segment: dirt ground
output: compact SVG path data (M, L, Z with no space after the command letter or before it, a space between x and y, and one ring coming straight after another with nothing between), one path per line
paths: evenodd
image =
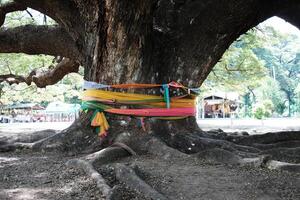
M248 168L218 164L220 165L212 164L200 160L193 156L182 157L178 158L145 156L137 156L123 159L118 161L127 165L133 166L138 169L140 175L148 184L167 197L172 200L182 199L191 200L197 199L212 200L278 200L276 199L296 200L300 199L300 174L294 174L286 172L275 171L259 168ZM101 194L96 188L96 184L90 177L86 176L82 170L66 166L67 161L79 156L62 155L51 153L14 152L10 153L0 153L0 200L57 200L80 199L85 200L102 199ZM114 179L111 175L110 171L113 163L97 169L109 182ZM135 197L128 195L123 199L145 199L142 197ZM8 137L9 132L1 131L0 137Z
M286 172L282 172L259 169L240 168L221 165L212 165L191 158L181 159L168 159L149 157L140 157L136 158L129 158L119 161L131 165L136 165L147 183L170 199L182 199L191 200L195 199L230 200L246 200L255 199L259 200L300 199L300 175L290 174ZM96 188L96 184L80 170L65 166L65 162L72 157L65 157L61 155L36 153L24 153L17 152L0 154L0 200L24 200L81 199L85 200L94 199L102 199L101 194Z
M100 194L95 187L95 185L90 178L84 175L84 173L79 170L72 169L65 166L65 161L69 158L58 155L35 153L24 153L14 152L16 153L4 154L0 154L0 200L25 200L68 199L70 200L75 199L99 199Z

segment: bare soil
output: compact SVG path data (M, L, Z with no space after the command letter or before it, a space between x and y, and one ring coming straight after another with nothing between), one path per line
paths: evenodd
M199 160L196 156L191 155L175 157L166 156L145 156L134 156L122 159L115 162L100 166L96 166L96 170L103 176L111 187L115 185L117 181L114 175L113 170L117 163L121 163L134 168L142 179L156 190L165 196L169 199L181 199L192 200L196 199L229 200L278 200L276 199L296 200L300 199L300 174L291 173L283 171L276 171L260 168L250 168L220 164L213 164L203 160ZM0 153L0 200L27 200L80 199L84 200L103 199L101 192L97 188L95 182L80 169L67 166L66 162L71 159L78 158L85 155L66 155L54 153L36 153L29 151L18 151L7 153ZM129 189L125 189L126 192L120 194L121 199L146 199L142 195L135 191ZM0 135L4 138L6 133L1 132Z
M0 200L29 200L64 199L68 200L79 199L101 199L100 192L96 189L95 185L91 179L85 175L82 171L73 169L66 167L65 162L70 158L61 155L26 152L16 152L12 153L0 153Z

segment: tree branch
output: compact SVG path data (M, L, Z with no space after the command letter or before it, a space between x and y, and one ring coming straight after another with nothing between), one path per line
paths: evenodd
M23 3L15 2L10 2L5 4L1 6L0 7L0 28L4 23L6 14L11 12L18 11L23 11L27 9L27 8Z
M27 25L14 28L0 29L0 53L24 53L32 55L41 54L45 54L49 55L58 56L57 55L80 61L81 57L79 52L74 41L66 32L66 31L58 26L45 26Z
M84 24L82 20L82 16L80 15L80 11L77 6L75 2L77 2L77 0L76 1L72 0L14 0L14 1L27 6L28 7L38 11L50 17L57 22L60 26L66 30L68 30L68 32L73 39L76 40L80 39L80 31L84 28L83 26Z
M0 75L0 82L4 82L4 81L10 84L14 84L25 83L30 86L32 82L36 84L37 87L41 88L46 87L46 86L55 84L59 81L66 75L73 72L78 72L79 68L79 64L67 58L63 58L61 62L57 64L54 68L48 71L44 72L38 72L35 70L31 71L28 76L23 76L11 74Z

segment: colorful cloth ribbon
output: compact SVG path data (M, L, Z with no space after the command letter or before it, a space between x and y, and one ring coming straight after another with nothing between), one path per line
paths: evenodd
M164 90L164 99L166 103L167 108L170 108L170 102L169 89L169 85L167 84L163 84L163 86L162 86Z
M141 117L141 124L143 129L145 130L144 117L157 117L170 120L173 119L181 119L185 117L194 116L196 115L195 101L197 96L190 93L191 88L187 88L180 84L175 82L161 85L155 84L132 84L110 85L105 85L86 81L83 87L87 89L83 92L82 103L82 109L86 111L91 110L95 110L91 122L91 126L95 127L100 137L105 137L109 128L109 125L105 116L104 112L121 115ZM142 94L118 92L99 90L97 89L114 88L153 88L155 87L162 87L163 91L163 96L155 95L146 95ZM182 95L183 96L170 97L170 88L183 88L186 94ZM120 107L120 106L134 105L140 108L134 108ZM114 106L118 106L121 108L112 107Z
M98 130L97 130L99 137L103 138L103 137L107 136L107 130L109 129L109 125L105 116L104 113L99 111L100 110L95 110L91 121L91 126L94 127L98 127Z
M118 84L110 85L102 84L90 81L88 81L84 80L83 88L86 89L104 89L108 88L123 89L143 89L159 87L163 87L163 85L167 85L170 87L176 88L180 88L193 91L195 94L199 94L200 92L200 88L190 88L186 87L179 83L173 81L167 84L138 84L134 83L130 84Z

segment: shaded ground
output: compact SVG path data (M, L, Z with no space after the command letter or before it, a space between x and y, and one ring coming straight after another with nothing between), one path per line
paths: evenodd
M67 168L64 162L70 158L63 157L56 155L37 153L20 153L16 152L14 153L0 153L0 200L17 200L58 199L99 199L100 195L91 179L82 172L78 170Z
M176 158L168 156L139 156L129 157L110 164L96 168L108 182L111 187L117 181L111 172L117 163L122 163L135 169L143 180L159 192L170 199L181 199L192 200L196 199L229 200L270 200L283 199L296 200L300 199L300 174L296 174L282 171L276 171L260 168L251 168L241 167L219 164L211 164L207 161L200 160L194 156L185 155ZM79 156L72 156L49 153L34 153L27 151L23 152L0 153L0 199L6 200L57 199L81 199L85 200L94 199L102 199L101 194L96 187L96 183L80 169L66 166L66 162ZM127 192L122 195L122 199L146 199L140 196L135 192L128 189ZM0 132L0 137L9 137L10 132Z
M166 196L170 199L179 199L192 200L196 199L229 200L248 200L252 199L263 200L300 199L300 174L297 175L284 172L273 171L261 169L240 168L221 165L212 165L191 157L184 159L164 159L155 157L140 157L132 163L132 159L128 160L132 165L136 165L141 177L150 185L158 191ZM126 163L127 160L122 161Z
M124 159L119 162L132 165L136 165L141 175L147 183L166 196L170 199L212 199L216 200L221 199L235 200L248 199L274 200L278 199L300 199L300 175L291 174L286 172L282 172L259 169L240 168L221 165L212 165L192 158L180 159L166 159L154 157L141 157L137 158L130 158ZM102 199L101 194L97 191L95 183L80 170L66 167L65 161L71 158L58 155L30 153L15 153L11 154L0 154L0 199L19 200L44 199ZM114 179L108 176L111 165L107 165L98 169L107 179ZM127 194L124 198L131 199L130 195ZM145 199L141 197L139 199Z

